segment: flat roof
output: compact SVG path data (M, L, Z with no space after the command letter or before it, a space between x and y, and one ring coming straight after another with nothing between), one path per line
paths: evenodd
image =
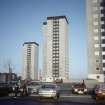
M68 24L69 24L69 23L66 16L64 15L60 16L55 16L47 17L47 20L58 19L60 19L65 18Z
M23 47L25 43L26 44L37 44L35 45L39 46L39 44L35 42L24 42Z

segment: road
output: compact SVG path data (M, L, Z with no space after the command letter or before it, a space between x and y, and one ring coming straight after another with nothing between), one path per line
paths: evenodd
M59 100L56 101L52 99L41 99L41 101L37 95L33 97L15 97L17 98L11 97L6 96L8 97L0 97L0 105L105 105L105 100L103 101L104 100L97 101L93 99L92 99L90 95L75 95L71 93L71 84L63 84L61 87L61 94Z
M13 97L1 97L0 100L0 105L105 105L105 100L103 101L104 100L97 101L91 98L91 96L87 95L67 95L61 94L60 99L56 101L57 100L49 99L42 99L40 100L38 96L28 97L15 97L17 98Z

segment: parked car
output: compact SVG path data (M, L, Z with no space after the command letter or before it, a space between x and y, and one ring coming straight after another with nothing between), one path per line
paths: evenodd
M76 94L74 93L79 94L87 94L87 89L85 84L81 83L77 83L73 85L72 88L72 93L73 93Z
M59 99L60 94L60 90L59 86L55 85L57 84L49 83L45 83L44 85L43 83L38 92L40 98L52 98L56 100L57 99Z
M32 96L36 94L38 94L38 89L40 88L41 84L39 81L32 81L28 83L26 87L27 95Z
M93 91L94 91L94 97L96 100L101 99L105 99L105 83L101 83L101 84L96 85Z

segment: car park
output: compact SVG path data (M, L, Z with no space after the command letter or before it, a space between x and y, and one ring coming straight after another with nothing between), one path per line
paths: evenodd
M87 94L87 89L85 84L81 83L75 83L77 84L73 84L72 89L72 93L75 94Z
M52 98L56 100L57 99L59 99L60 94L60 90L59 86L55 85L57 84L49 83L45 83L44 85L43 83L38 92L40 98Z
M105 83L101 83L101 84L96 85L93 91L94 91L93 94L94 92L94 97L96 100L101 99L105 99Z
M32 81L28 83L26 87L27 95L30 96L34 96L34 95L38 94L38 89L40 88L41 84L41 82L37 81Z

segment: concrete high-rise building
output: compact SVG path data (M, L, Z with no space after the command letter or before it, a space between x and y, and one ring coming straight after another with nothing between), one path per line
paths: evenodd
M88 78L95 79L101 82L104 81L105 65L105 0L86 0L86 7L87 17L88 35L87 39L88 45Z
M38 61L39 49L39 45L35 42L25 42L23 45L23 66L22 70L23 68L22 73L22 79L24 80L26 79L31 80L29 79L34 80L38 80Z
M44 73L43 78L47 81L53 81L57 79L63 79L64 81L69 79L69 57L68 40L69 40L68 33L68 21L66 17L67 16L54 16L50 17L47 17L47 21L43 23L43 30L44 38L43 45L44 49L43 54L44 54L43 63Z

